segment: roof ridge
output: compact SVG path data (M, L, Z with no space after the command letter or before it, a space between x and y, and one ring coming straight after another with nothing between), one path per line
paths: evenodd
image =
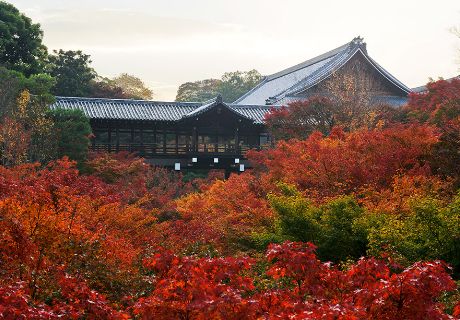
M353 44L353 40L341 46L322 54L315 57L302 62L298 64L285 69L271 75L267 76L267 81L270 81L285 75L307 67L322 61L326 59L330 58L347 49Z
M109 101L113 102L134 103L138 103L149 104L147 103L161 104L182 105L199 106L203 104L202 102L193 102L171 101L164 101L152 100L132 99L112 98L90 97L75 97L59 96L55 96L56 100L69 100L96 101Z
M362 39L363 38L357 37L343 45L329 51L313 58L307 60L298 64L275 73L264 77L256 86L244 94L232 103L238 103L242 101L252 93L262 86L268 82L299 70L310 66L332 57L344 51L349 48L354 46L363 44Z
M192 111L182 116L182 119L184 119L192 117L203 113L219 105L223 106L232 112L236 112L230 105L222 101L222 97L219 93L215 98L209 100L205 103L199 107ZM240 115L249 120L254 120L249 117L245 115Z
M307 76L292 86L283 91L279 93L275 96L269 98L274 98L275 102L276 102L291 94L295 94L306 89L310 88L319 82L329 77L331 73L339 69L350 59L359 51L363 51L358 47L354 47L351 51L347 52L343 51L341 55L337 54L336 57L320 68ZM302 87L310 78L315 80L307 87ZM324 74L325 70L328 73ZM317 79L314 78L317 77Z
M273 104L288 96L298 94L298 93L308 89L327 78L335 71L343 67L353 56L359 52L381 73L387 80L391 82L405 92L409 93L411 90L391 74L368 55L366 50L359 46L355 46L352 51L348 52L348 54L343 56L347 59L338 59L343 57L339 56L330 63L328 64L331 69L327 74L319 77L306 87L303 87L306 79L311 78L317 74L321 74L321 69L317 70L310 75L291 87L276 95Z
M240 109L246 108L248 109L261 108L269 109L274 106L268 105L253 105L247 104L243 105L233 103L229 104L226 105L232 108L242 108Z

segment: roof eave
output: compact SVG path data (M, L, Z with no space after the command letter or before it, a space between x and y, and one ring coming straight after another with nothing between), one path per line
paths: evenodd
M353 57L359 52L363 55L366 59L380 74L394 85L407 94L408 94L412 91L408 87L403 84L377 63L371 58L369 56L366 51L362 50L361 47L356 47L350 54L345 61L336 66L329 72L324 76L319 78L312 83L305 87L295 90L290 90L288 89L278 95L274 97L273 104L277 103L286 97L298 94L313 87L332 76L334 72L335 72L341 68Z

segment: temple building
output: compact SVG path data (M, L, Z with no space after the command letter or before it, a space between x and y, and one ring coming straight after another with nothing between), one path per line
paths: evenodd
M358 88L363 88L371 103L399 106L405 103L410 89L399 81L368 56L365 43L359 37L338 48L317 57L264 78L257 86L231 104L223 102L221 96L202 103L192 102L164 102L139 100L69 97L56 97L56 101L50 108L79 109L89 118L94 136L91 147L94 151L106 151L110 152L129 151L144 157L152 164L174 168L175 170L215 168L241 172L250 167L245 154L250 149L261 149L270 147L272 143L263 122L265 114L272 108L318 95L328 96L334 93L334 85L340 84L348 77L359 84Z
M228 171L244 171L249 165L245 157L247 150L266 148L271 145L263 123L264 116L272 106L250 106L227 104L219 97L203 103L163 102L136 100L65 97L56 97L56 102L50 107L65 109L79 109L89 118L94 136L91 149L97 151L119 152L124 151L133 152L147 159L151 164L175 168L175 170L194 169L224 169Z
M335 86L334 80L340 82L349 77L358 85L369 95L373 103L388 104L394 106L399 106L407 103L407 95L411 90L384 69L368 55L366 45L362 38L358 37L348 43L324 54L263 78L257 86L235 101L236 104L251 105L285 105L290 102L305 99L309 97L318 95L327 96L331 94L331 88Z

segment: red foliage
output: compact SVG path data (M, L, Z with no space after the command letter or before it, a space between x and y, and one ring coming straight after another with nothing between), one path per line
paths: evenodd
M305 243L287 242L281 245L271 244L267 251L267 261L274 262L271 268L268 270L267 275L272 276L275 280L286 277L292 279L295 286L296 295L303 297L308 294L317 295L320 291L320 284L321 278L318 276L322 273L323 265L316 257L315 252L316 246L310 243Z
M440 200L446 203L451 199L452 193L452 183L435 176L417 175L410 176L408 175L397 175L389 188L377 190L370 188L361 190L361 196L360 203L372 212L382 212L400 215L410 214L411 210L411 204L414 199L427 197Z
M390 185L394 175L404 172L411 174L429 174L429 168L423 163L423 157L428 155L432 146L438 139L434 128L426 125L416 125L404 126L400 125L391 128L370 130L364 129L349 133L345 133L336 127L329 137L324 137L318 132L313 133L307 140L302 141L292 140L288 142L281 141L274 149L258 152L251 152L248 156L262 174L262 178L271 182L282 181L294 184L302 190L307 190L311 196L329 196L353 192L365 187L372 186L379 189Z
M336 107L330 100L324 97L313 97L307 100L297 101L291 103L287 106L283 106L279 108L273 108L265 116L264 121L273 138L278 139L288 139L293 138L302 139L307 137L314 131L319 131L327 135L332 129L334 122L334 111Z
M92 282L103 288L114 281L126 281L135 276L132 268L149 232L149 225L156 219L154 215L134 206L125 205L118 202L119 196L113 188L96 177L79 175L74 163L63 158L41 169L38 165L24 165L9 169L0 167L0 210L1 214L0 225L1 240L0 283L8 283L13 279L19 279L27 282L33 298L48 296L56 284L53 278L58 266L64 265L70 270L78 269L81 273L91 274ZM112 279L106 279L107 274L111 274Z
M247 258L230 258L200 259L174 256L169 252L160 253L144 263L156 272L155 289L148 298L138 300L134 308L135 313L146 319L273 319L278 318L311 319L449 319L448 315L444 313L442 305L436 301L443 292L454 290L455 284L446 271L446 266L441 262L419 262L400 272L393 272L386 263L373 258L363 259L345 271L341 271L327 263L320 263L314 253L314 245L308 244L287 242L281 245L270 245L266 255L267 262L272 264L266 273L269 288L258 287L249 276L254 261Z
M452 118L452 116L458 116L458 107L460 100L460 79L455 78L450 80L442 80L431 82L426 85L427 91L420 93L411 93L409 97L409 103L407 108L412 114L414 116L421 120L430 120L432 121L442 116L446 118ZM453 111L455 114L451 115Z
M453 178L456 186L460 186L460 166L457 165L460 161L460 79L455 78L448 81L444 80L428 83L426 92L415 94L411 94L409 104L405 110L408 114L409 118L414 119L420 122L426 122L434 124L440 129L440 140L434 147L433 153L430 159L430 163L435 173L445 177L448 176Z
M91 154L87 165L93 176L98 177L116 189L120 198L123 203L136 203L144 208L149 209L172 210L173 206L172 200L193 190L191 184L183 183L181 175L164 168L150 166L145 161L145 159L137 157L133 154L124 152L114 154L104 153L95 153Z
M114 310L104 296L89 288L84 281L80 281L67 275L62 275L59 281L61 297L59 303L53 309L58 310L60 317L75 319L79 319L87 317L94 319L127 319L129 318L128 314Z
M167 252L155 256L150 260L144 262L144 264L156 271L159 277L156 281L154 290L149 297L139 300L135 306L135 314L141 315L143 319L230 319L242 319L246 314L248 302L241 296L246 292L254 289L252 279L240 274L251 266L251 260L247 258L236 258L196 259L187 257L179 258ZM166 263L162 261L164 256Z
M459 301L454 308L453 312L453 316L456 317L460 318L460 301Z
M184 250L193 243L201 241L225 253L239 253L252 233L273 225L273 217L258 178L250 174L234 175L227 181L217 181L200 193L191 194L177 201L178 216L158 222L161 217L146 208L139 198L131 205L126 203L114 188L118 182L107 183L95 176L80 176L72 163L64 159L43 168L35 165L25 165L10 169L0 168L0 258L0 316L7 319L74 318L105 319L125 319L131 313L143 319L266 319L283 318L304 319L449 319L438 300L445 291L453 290L455 285L442 262L420 262L400 272L382 261L364 258L344 271L317 259L312 244L295 243L271 244L265 256L256 259L245 256L217 258L184 257L172 253ZM342 143L371 164L379 158L379 146L361 141L376 136L389 150L393 141L414 157L422 153L421 141L409 142L407 137L413 133L424 134L426 140L432 139L430 127L408 127L401 133L383 132L347 134L337 130L330 138L317 137L304 143L319 158L323 149L339 158ZM393 163L376 170L391 174L399 168L420 172L417 161L410 161L397 152L386 152L399 160L399 167ZM399 193L428 192L416 183L427 185L423 174L408 181L402 179L399 183ZM124 313L125 306L111 302L126 294L131 302ZM173 250L152 250L151 244L169 244ZM369 173L356 176L367 178L356 181L373 181ZM460 310L457 305L454 310L457 316ZM141 266L137 263L146 256Z
M115 310L108 302L105 297L90 289L84 282L78 281L66 275L59 280L60 290L60 296L48 304L34 302L30 295L30 291L25 282L17 282L12 285L4 286L0 286L0 317L7 320L24 319L80 319L84 318L95 319L129 319L128 314Z
M58 319L57 314L54 313L51 308L43 304L35 305L36 306L30 304L30 297L27 286L24 282L18 282L11 285L4 286L0 286L0 317L5 320L26 319Z

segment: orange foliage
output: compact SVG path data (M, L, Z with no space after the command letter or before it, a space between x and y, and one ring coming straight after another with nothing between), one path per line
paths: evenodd
M80 176L73 163L63 158L43 168L31 164L19 166L11 169L0 168L0 211L2 218L0 222L0 232L3 236L0 242L0 246L5 255L5 260L0 261L0 265L5 274L0 274L0 282L15 279L26 281L32 290L32 297L49 294L50 286L46 283L54 277L57 266L64 265L70 270L77 270L92 277L91 281L96 287L106 290L107 281L128 281L133 275L133 266L149 231L150 224L156 220L155 216L138 207L125 205L119 202L119 196L112 187L95 177ZM111 274L112 279L106 279L106 274Z
M389 128L369 130L361 129L347 134L335 127L330 136L324 137L318 132L313 133L308 139L303 141L293 140L286 142L280 141L275 149L258 152L251 152L249 156L262 176L262 180L268 180L270 185L277 180L295 184L299 188L315 198L355 192L363 187L384 188L390 186L394 175L401 173L429 175L430 170L422 159L428 155L433 144L437 142L437 137L435 129L427 125L414 125L404 126L400 125Z
M239 249L250 236L252 232L262 231L264 227L273 224L273 215L264 196L261 196L259 187L255 178L247 173L240 175L233 175L226 181L217 180L209 188L201 193L194 193L177 200L177 211L179 215L179 219L164 222L158 226L158 230L162 230L162 235L168 240L160 243L179 250L195 245L210 245L221 252L230 253Z
M405 215L411 211L411 204L418 199L427 198L435 198L439 200L447 202L452 197L452 186L451 182L443 180L438 177L421 175L412 176L406 175L395 176L390 187L385 189L377 190L371 188L361 190L359 195L360 201L365 207L374 212L381 212Z

